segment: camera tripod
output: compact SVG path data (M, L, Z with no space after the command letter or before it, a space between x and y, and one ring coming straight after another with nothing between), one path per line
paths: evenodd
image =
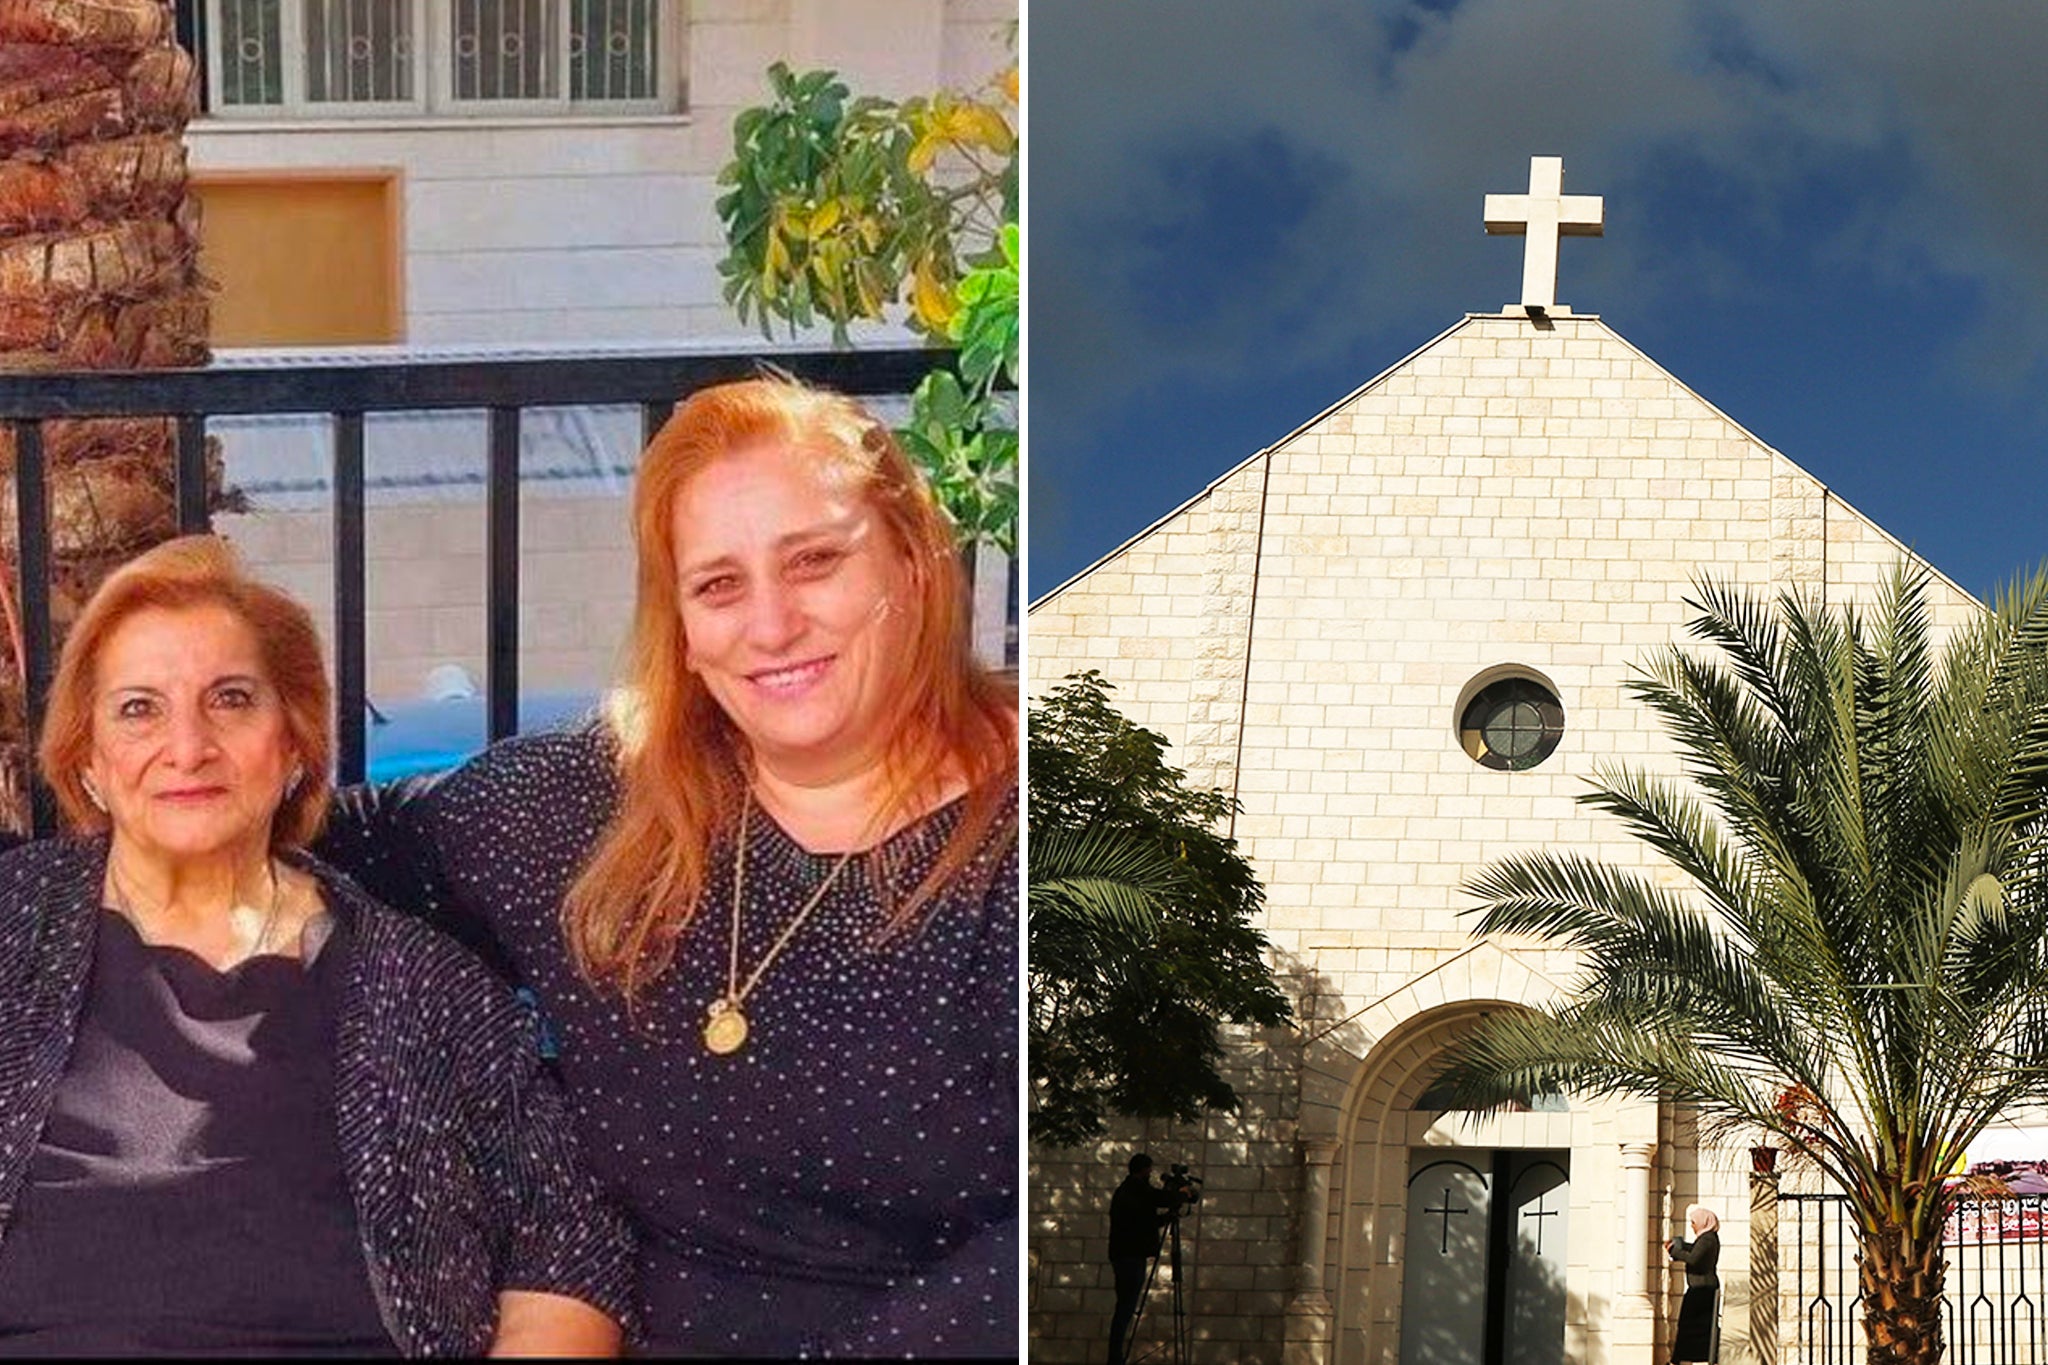
M1176 1204L1168 1220L1161 1230L1159 1247L1152 1260L1136 1309L1120 1347L1119 1358L1129 1365L1153 1359L1158 1353L1156 1346L1140 1357L1131 1356L1130 1349L1136 1338L1161 1262L1168 1261L1172 1271L1172 1294L1171 1307L1173 1322L1168 1359L1172 1365L1189 1365L1191 1340L1186 1304L1183 1252L1180 1230L1181 1214L1188 1205Z

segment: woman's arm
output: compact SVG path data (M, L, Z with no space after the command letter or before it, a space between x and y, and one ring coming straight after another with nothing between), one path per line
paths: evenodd
M510 1291L499 1294L499 1320L488 1354L495 1358L530 1357L611 1357L620 1354L623 1338L618 1323L581 1300L556 1294L527 1291Z
M1020 1347L1016 1310L1019 1221L1015 1177L1019 1132L1017 1025L1018 860L1013 847L1000 860L983 902L979 951L962 963L959 997L965 1010L980 1022L985 1047L976 1065L962 1069L957 1090L961 1131L972 1134L971 1151L952 1153L969 1163L955 1171L973 1193L959 1202L951 1249L897 1282L864 1323L855 1323L845 1348L852 1354L889 1355L1016 1356ZM1172 1198L1158 1190L1162 1208L1172 1208Z
M486 1055L471 1059L476 1083L471 1116L464 1129L473 1157L495 1196L500 1250L495 1268L501 1315L491 1348L491 1355L564 1355L616 1353L623 1326L630 1326L634 1285L633 1241L628 1226L581 1164L567 1109L556 1083L541 1065L538 1040L531 1015L517 1007L493 1012Z
M380 784L362 784L336 789L324 826L310 851L328 864L343 871L380 902L432 921L438 916L447 889L430 827L436 789L446 775L428 774Z
M451 788L466 777L464 767L446 773L421 775L379 784L362 784L337 790L321 833L310 851L324 862L344 872L379 902L418 918L463 944L506 980L517 979L488 922L453 891L443 855L442 811Z

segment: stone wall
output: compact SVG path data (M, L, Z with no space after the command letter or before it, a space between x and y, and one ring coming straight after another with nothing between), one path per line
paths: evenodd
M422 697L430 669L451 663L465 668L480 688L484 683L485 613L484 507L480 500L371 506L365 519L367 688L373 704ZM521 500L521 688L530 691L595 691L612 678L631 615L634 584L632 551L624 500L617 498L527 498ZM332 521L324 512L266 511L216 519L216 529L234 542L254 571L294 594L313 611L332 659Z
M1384 1272L1397 1242L1369 1229L1370 1201L1347 1214L1344 1183L1378 1168L1356 1151L1366 1078L1407 1044L1402 1030L1429 1012L1536 1002L1572 978L1570 958L1525 941L1501 940L1495 966L1475 968L1463 884L1489 862L1524 849L1565 848L1674 882L1617 823L1575 804L1602 763L1676 771L1654 718L1625 694L1632 671L1655 647L1685 642L1686 596L1701 575L1757 592L1796 589L1838 600L1866 595L1903 551L1899 544L1592 317L1472 316L1272 446L1032 608L1029 688L1038 693L1079 669L1100 669L1127 717L1165 733L1192 780L1233 792L1244 804L1233 830L1268 888L1264 924L1311 1038L1297 1087L1285 1075L1295 1050L1275 1036L1247 1041L1244 1114L1181 1130L1126 1131L1091 1151L1036 1154L1032 1185L1032 1353L1054 1361L1098 1352L1109 1312L1101 1208L1133 1140L1226 1176L1230 1211L1204 1227L1199 1335L1209 1359L1278 1360L1285 1340L1303 1152L1313 1142L1338 1144L1320 1287L1339 1330L1333 1353L1292 1358L1392 1365L1399 1331ZM1660 1245L1690 1201L1717 1206L1728 1227L1730 1360L1741 1359L1747 1154L1704 1151L1682 1115L1651 1116L1639 1140L1657 1153L1640 1219L1613 1204L1618 1155L1634 1139L1597 1106L1571 1130L1574 1163L1609 1190L1573 1190L1575 1361L1640 1361L1676 1306ZM1506 671L1542 679L1562 701L1567 729L1552 758L1527 772L1482 768L1459 746L1459 710L1479 686ZM1932 592L1937 624L1952 626L1980 609L1966 593L1938 578ZM1453 1142L1426 1124L1398 1141ZM1616 1278L1629 1264L1644 1265L1646 1286Z

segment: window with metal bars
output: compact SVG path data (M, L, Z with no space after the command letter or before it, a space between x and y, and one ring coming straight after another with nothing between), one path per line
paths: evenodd
M661 112L677 107L674 31L680 0L206 0L210 111L221 116L595 112Z

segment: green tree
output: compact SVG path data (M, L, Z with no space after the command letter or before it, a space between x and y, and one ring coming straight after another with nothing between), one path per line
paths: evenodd
M778 322L792 334L822 323L845 345L850 323L898 318L917 332L960 349L955 370L935 369L914 394L912 420L899 432L909 452L923 463L964 542L985 539L1015 554L1018 433L1004 393L1019 381L1018 141L1011 116L1018 95L1014 66L979 92L944 91L900 102L853 95L832 71L797 73L778 62L769 70L770 103L742 111L734 122L734 156L719 178L727 188L717 205L729 248L719 265L727 302L771 337Z
M1188 788L1182 772L1165 763L1165 738L1126 719L1110 705L1110 685L1092 670L1055 687L1029 714L1029 1037L1032 1137L1068 1145L1103 1132L1109 1114L1192 1121L1205 1110L1235 1111L1239 1098L1220 1072L1219 1024L1279 1025L1292 1016L1265 960L1266 941L1252 924L1264 894L1251 866L1215 827L1236 808L1225 793Z
M2048 1094L2048 900L2044 900L2042 789L2048 782L2048 575L2015 586L1937 651L1929 621L1926 573L1898 568L1869 614L1786 596L1773 607L1720 586L1697 588L1690 633L1711 650L1666 649L1631 682L1632 694L1655 711L1683 761L1684 781L1604 766L1583 803L1614 816L1682 875L1684 886L1564 853L1532 852L1495 865L1470 883L1483 911L1476 932L1536 935L1581 950L1583 975L1574 997L1548 1012L1496 1012L1454 1053L1447 1074L1462 1101L1483 1108L1542 1091L1669 1098L1696 1107L1711 1134L1768 1136L1846 1194L1858 1230L1865 1329L1872 1365L1932 1365L1942 1354L1943 1223L1955 1191L1948 1178L1969 1143L2001 1112Z

